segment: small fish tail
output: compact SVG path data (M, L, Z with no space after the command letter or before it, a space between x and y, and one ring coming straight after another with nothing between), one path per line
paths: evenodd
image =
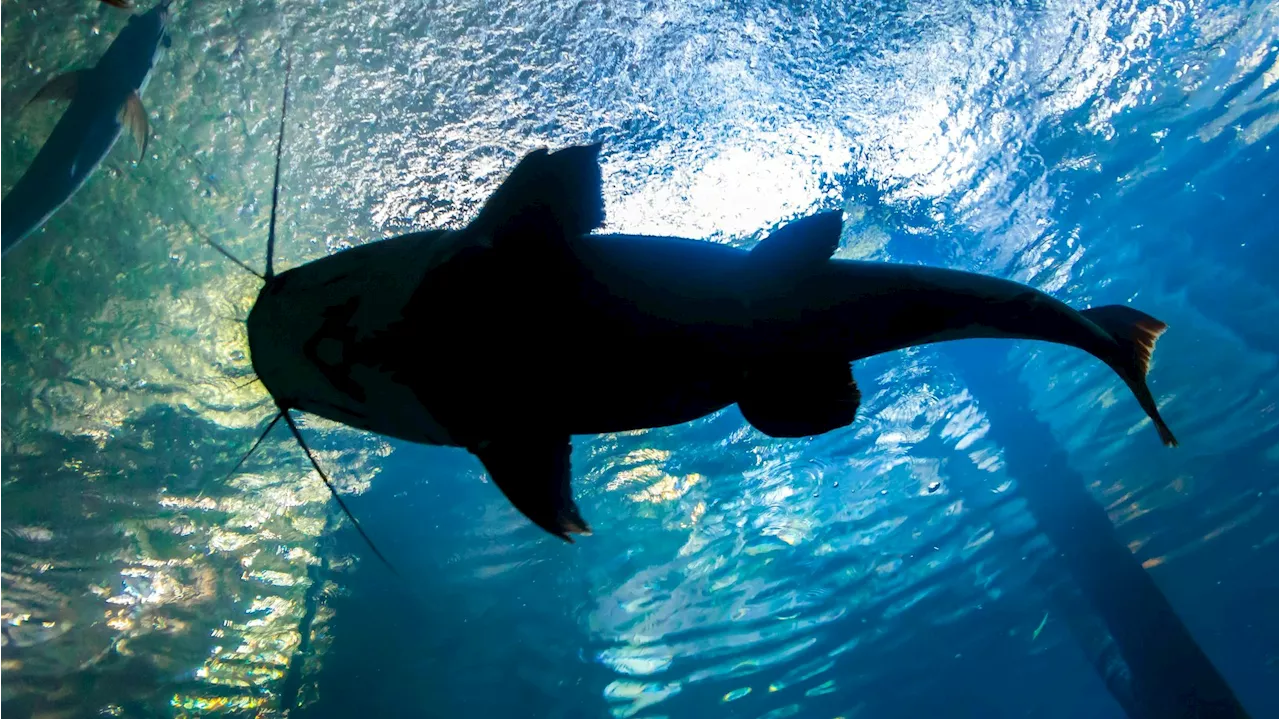
M1104 358L1127 384L1144 410L1153 422L1164 444L1171 447L1177 446L1178 442L1161 416L1147 383L1146 379L1156 342L1168 327L1164 322L1130 307L1121 305L1109 305L1081 311L1083 315L1102 329L1116 341L1119 351L1112 356Z

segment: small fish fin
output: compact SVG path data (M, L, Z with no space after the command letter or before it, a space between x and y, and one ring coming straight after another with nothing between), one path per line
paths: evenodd
M1161 416L1147 384L1146 379L1156 342L1168 327L1165 323L1144 313L1124 305L1109 305L1083 310L1081 314L1109 334L1119 345L1119 353L1108 362L1130 388L1144 410L1152 420L1164 444L1171 447L1177 446L1178 442Z
M78 90L79 84L88 70L76 70L59 75L53 78L48 82L24 105L24 109L39 101L58 100L73 100Z
M557 242L570 241L602 225L604 221L604 202L602 192L602 178L598 157L601 145L597 144L571 147L554 152L540 149L527 154L489 199L468 229L489 239L493 247L500 249L506 245L523 246L530 242Z
M121 109L120 116L121 123L129 127L136 143L140 149L139 161L144 158L149 137L149 125L146 111L136 91L129 96Z
M552 436L536 435L518 436L478 444L470 450L480 459L495 484L518 510L544 530L571 543L570 534L590 535L591 531L572 499L570 458L571 446L568 435Z
M121 9L130 10L135 7L134 3L129 0L100 0L105 4Z
M752 426L771 437L802 437L821 434L853 423L862 397L847 361L825 360L814 364L780 364L749 371L744 392L738 403L743 415Z

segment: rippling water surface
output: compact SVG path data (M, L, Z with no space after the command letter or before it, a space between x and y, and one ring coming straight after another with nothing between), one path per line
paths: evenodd
M172 46L144 94L154 137L140 165L124 139L86 186L2 266L4 709L35 716L282 716L365 716L1122 717L1098 672L1108 638L1027 509L1021 487L1069 481L1085 485L1256 718L1276 714L1277 12L1274 2L1102 0L777 3L176 2ZM855 426L807 440L772 440L749 428L735 408L680 427L575 439L575 491L596 535L570 547L545 536L516 514L463 451L401 445L308 418L304 429L405 581L388 578L337 519L323 487L281 431L238 477L223 479L271 411L252 375L242 323L259 285L198 241L202 233L260 263L270 202L271 154L283 80L282 41L295 57L279 258L286 267L406 230L463 225L525 150L602 140L609 231L676 234L748 246L786 219L823 208L848 212L840 257L938 264L1016 278L1079 306L1130 302L1170 323L1152 366L1152 386L1183 446L1168 452L1115 376L1082 353L1033 343L988 342L907 350L856 365L864 402ZM3 1L2 185L12 187L59 117L52 106L17 110L50 76L95 62L124 23L124 13L87 0Z

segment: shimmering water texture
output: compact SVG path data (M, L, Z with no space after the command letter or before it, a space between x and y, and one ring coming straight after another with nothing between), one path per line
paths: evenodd
M81 190L3 262L0 407L3 425L3 710L36 717L356 716L731 717L1125 717L1133 694L1113 639L1074 568L1032 515L1033 487L1084 487L1254 717L1276 716L1277 487L1277 11L1274 2L1176 2L668 3L176 2L171 46L145 90L152 136L142 161L126 137ZM771 440L747 426L735 408L680 427L574 439L575 493L596 534L569 547L529 525L462 451L401 445L306 416L302 429L361 519L407 578L396 583L372 563L285 432L277 430L239 475L224 479L273 410L251 373L243 322L260 284L201 243L203 233L257 266L264 250L285 43L295 59L278 260L284 268L407 230L462 226L526 150L602 140L609 232L672 234L749 247L788 218L837 207L848 213L838 257L935 264L1018 279L1078 307L1129 302L1169 323L1152 366L1152 387L1183 446L1167 451L1113 373L1078 351L1027 342L981 342L908 350L858 363L863 405L854 426L807 440ZM94 64L126 22L125 12L91 0L3 1L0 180L8 193L54 127L60 107L18 108L55 74Z

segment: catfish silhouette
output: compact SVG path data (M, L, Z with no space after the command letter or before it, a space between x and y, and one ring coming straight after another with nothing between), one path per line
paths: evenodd
M736 403L751 426L774 438L822 434L852 424L860 401L850 362L905 347L966 338L1029 338L1077 347L1106 363L1125 381L1167 445L1176 445L1144 380L1162 322L1126 306L1106 306L1080 311L1019 282L931 267L831 259L841 234L841 212L819 213L787 224L747 251L709 242L667 237L588 234L605 220L598 144L526 154L465 229L416 232L347 249L275 275L275 198L262 288L247 319L253 369L281 410L264 434L282 417L306 450L290 410L309 412L357 428L416 443L462 447L477 457L508 500L537 526L564 540L590 531L571 495L571 435L619 432L688 422Z

